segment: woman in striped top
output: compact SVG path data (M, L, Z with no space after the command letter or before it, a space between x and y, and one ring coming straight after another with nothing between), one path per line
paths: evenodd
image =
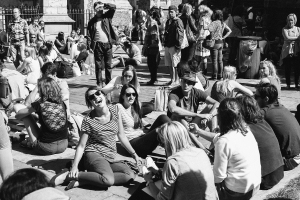
M120 95L120 99L118 104L117 104L122 122L124 127L124 132L128 139L131 145L140 157L144 158L152 152L159 144L157 128L167 122L172 121L165 115L160 115L155 121L152 125L149 131L145 134L142 129L142 125L140 107L138 99L138 93L133 85L129 84L125 84L127 85L123 85ZM122 146L118 144L117 147L118 153L122 154L126 156L127 155Z
M98 90L96 86L92 86L86 91L85 96L86 103L89 108L93 108L84 119L81 127L82 133L75 155L74 161L70 172L64 172L51 179L55 185L61 184L65 181L71 181L66 189L69 189L87 184L102 187L108 187L114 185L121 185L133 180L135 176L133 172L126 164L114 161L116 154L116 135L124 147L132 156L137 162L141 161L128 141L128 140L124 133L121 118L118 113L118 109L116 105L107 105L106 101L106 97L103 92ZM84 166L87 172L79 172L78 167L79 161L83 159Z

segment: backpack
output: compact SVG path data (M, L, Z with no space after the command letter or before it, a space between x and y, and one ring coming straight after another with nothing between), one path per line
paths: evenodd
M73 77L73 67L72 69L73 64L65 61L56 61L53 63L57 65L57 77L60 78L69 78Z

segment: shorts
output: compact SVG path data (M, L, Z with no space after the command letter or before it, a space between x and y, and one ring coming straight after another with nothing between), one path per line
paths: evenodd
M66 139L62 139L64 140L59 140L54 142L48 143L46 143L36 140L33 145L33 150L34 148L35 152L41 155L49 155L58 154L64 152L68 146L68 140Z
M177 52L176 54L175 47L165 47L165 66L172 66L173 68L177 67L178 63L180 62L181 56L181 49L178 54Z

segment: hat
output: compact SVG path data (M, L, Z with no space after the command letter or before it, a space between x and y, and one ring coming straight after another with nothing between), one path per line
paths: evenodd
M169 11L172 10L174 10L176 13L178 10L177 6L173 5L172 5L170 6L169 7Z
M185 72L182 78L181 79L187 80L197 83L196 77L196 73L192 72Z

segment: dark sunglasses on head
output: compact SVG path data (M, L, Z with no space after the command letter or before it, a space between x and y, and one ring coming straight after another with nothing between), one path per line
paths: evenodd
M95 98L95 96L100 96L101 95L101 91L97 90L99 91L97 91L93 94L89 95L88 98L90 100L94 100Z
M126 97L130 97L131 96L136 97L136 93L126 93L126 95L125 93Z

